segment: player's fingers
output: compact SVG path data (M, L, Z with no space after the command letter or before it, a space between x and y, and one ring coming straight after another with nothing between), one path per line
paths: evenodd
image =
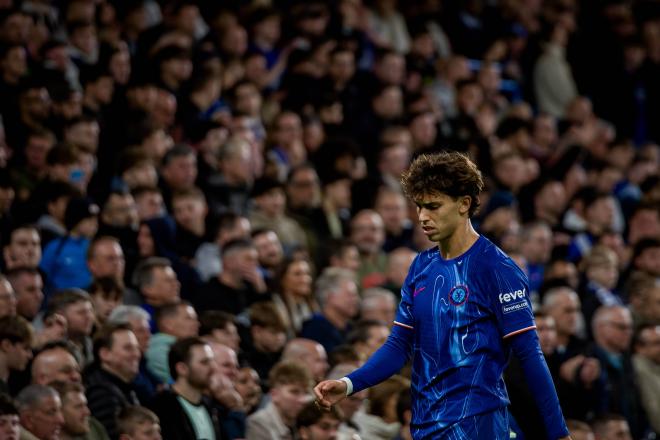
M321 389L323 385L323 383L319 384L313 389L313 390L315 397L318 400L322 400L323 398L323 393Z

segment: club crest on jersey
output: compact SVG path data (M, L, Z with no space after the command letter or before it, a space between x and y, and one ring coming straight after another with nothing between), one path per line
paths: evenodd
M469 291L467 285L455 285L450 291L448 296L450 301L453 305L458 306L463 305L466 301L469 295Z

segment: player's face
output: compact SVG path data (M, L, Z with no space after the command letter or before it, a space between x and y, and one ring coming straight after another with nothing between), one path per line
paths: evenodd
M418 217L424 233L431 241L438 243L449 239L455 232L460 224L466 221L471 201L470 197L464 197L454 198L442 193L435 193L424 195L415 201L417 208Z

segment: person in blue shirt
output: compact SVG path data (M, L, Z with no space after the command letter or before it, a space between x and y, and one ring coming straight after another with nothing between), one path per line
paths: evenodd
M402 297L390 337L386 342L361 368L338 380L323 381L313 389L319 406L328 408L347 396L379 383L399 371L412 355L412 411L411 434L414 439L485 439L492 440L509 439L508 397L502 374L512 350L519 359L528 383L544 418L548 439L570 439L551 377L543 356L536 333L526 276L506 254L474 230L470 219L479 207L479 194L484 186L481 174L476 165L461 153L444 152L418 156L402 178L403 191L415 202L423 233L438 246L419 254L413 262L401 291Z
M69 201L65 213L65 223L67 230L67 235L50 241L45 248L39 266L45 276L45 292L47 299L58 290L69 288L78 288L85 289L91 284L92 276L87 265L87 252L92 239L96 235L98 228L99 207L88 198L74 198Z

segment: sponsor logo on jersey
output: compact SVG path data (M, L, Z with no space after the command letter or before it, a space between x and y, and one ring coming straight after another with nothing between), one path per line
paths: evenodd
M513 301L524 300L526 293L525 288L511 292L505 293L500 293L498 297L501 304L509 303Z
M504 314L515 312L524 309L528 307L528 304L526 300L526 289L525 288L514 291L505 293L500 293L498 296L499 302L503 305L502 310Z

